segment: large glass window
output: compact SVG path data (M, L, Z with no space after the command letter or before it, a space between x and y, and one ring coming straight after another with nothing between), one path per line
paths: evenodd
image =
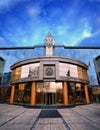
M56 83L57 88L56 86L56 103L59 104L63 104L63 89L62 91L63 87L62 89L62 84L63 83L60 82Z
M88 65L89 65L88 71L89 81L90 79L90 84L93 85L98 84L97 79L97 78L94 65L93 59L97 57L99 54L100 56L100 51L99 47L98 49L66 49L63 47L54 47L54 55L57 56L69 57L83 62L87 64ZM16 49L7 50L3 49L5 50L0 50L0 56L4 58L6 62L5 61L4 73L7 72L7 73L11 71L10 66L19 61L20 60L21 60L32 57L44 56L45 54L45 49L41 47L37 47L39 48L29 49L23 49L19 50L21 49L16 50Z
M88 80L88 77L87 70L86 70L83 68L78 66L78 76L81 80L82 79Z
M39 75L39 69L40 63L32 63L34 64L23 65L22 67L21 78L28 77L38 77Z
M38 82L37 85L37 98L36 98L37 100L37 104L63 104L63 100L62 89L62 82Z
M29 104L30 104L31 88L31 81L30 83L18 84L15 85L15 90L14 97L14 101L15 103L19 103L24 104L22 103Z
M61 77L68 77L68 76L82 79L87 80L88 80L88 77L87 70L79 66L73 65L66 63L59 63L59 72L58 72Z
M79 103L85 103L85 98L84 85L83 85L79 83L69 82L68 85L69 99L70 104L73 104L76 103L74 104Z
M69 76L78 78L78 73L77 66L75 65L70 64L66 63L59 63L59 75L63 77L65 77Z
M83 69L83 77L85 80L89 80L88 77L87 70Z
M12 69L11 80L18 79L21 77L21 67L19 67L17 68L13 70Z

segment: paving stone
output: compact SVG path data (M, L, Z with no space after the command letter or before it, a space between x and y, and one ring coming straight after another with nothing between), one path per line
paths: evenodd
M35 130L66 130L66 128L62 120L63 119L58 118L60 119L56 118L55 119L53 118L43 118L45 119L41 118L43 119L40 118L37 122L34 128L32 129Z
M56 118L39 118L39 115L42 109L26 108L22 106L13 105L5 104L0 104L0 130L100 130L100 104L95 104L83 105L77 106L73 108L70 108L54 109L58 111L61 116L62 117Z

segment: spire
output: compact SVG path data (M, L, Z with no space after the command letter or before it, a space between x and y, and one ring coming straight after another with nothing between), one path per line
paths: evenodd
M49 31L46 37L46 38L49 37L53 38L52 34L51 34Z
M54 44L54 39L51 33L49 32L46 37L45 40L46 47L47 46L53 46Z
M51 33L49 32L46 37L45 39L46 51L46 56L52 56L53 55L53 51L54 39Z

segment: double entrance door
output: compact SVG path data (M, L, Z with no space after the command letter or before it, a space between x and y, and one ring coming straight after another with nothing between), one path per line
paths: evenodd
M49 105L56 104L56 94L54 93L45 93L44 96L44 104Z

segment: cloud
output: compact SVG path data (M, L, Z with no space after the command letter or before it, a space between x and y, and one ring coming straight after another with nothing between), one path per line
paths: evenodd
M91 35L91 33L85 30L84 29L83 36L84 37L90 37Z
M31 17L39 15L40 11L41 11L39 7L29 6L27 9L27 13L28 13L30 17L31 15Z
M0 0L0 13L6 11L7 11L12 7L18 3L24 1L29 1L27 0Z
M7 41L2 37L0 37L0 47L3 47L8 45Z
M0 42L4 41L4 38L2 37L0 37Z
M65 42L64 43L69 45L74 46L78 45L82 40L88 37L92 37L92 35L93 35L91 31L92 29L92 28L89 24L87 20L85 20L85 21L81 23L82 22L78 22L77 25L77 29L75 25L69 23L67 26L69 27L66 27L66 25L61 28L60 26L59 31L58 35L60 32L60 35L61 33L63 38L61 39Z
M64 35L66 33L67 29L66 27L59 25L57 27L57 31L58 35Z
M86 2L90 0L84 0L84 3L79 0L73 1L75 0L70 0L67 2L63 0L59 0L59 2L56 2L56 0L38 0L40 1L34 0L5 0L5 2L0 1L0 9L1 7L6 10L6 7L9 8L15 5L15 7L11 8L10 12L3 15L3 20L1 15L0 23L1 22L2 22L0 26L0 31L2 35L6 40L12 43L12 45L20 46L24 46L37 44L43 41L46 34L50 31L54 37L56 41L57 39L57 43L65 43L71 45L78 45L83 39L91 37L98 34L100 32L95 29L93 33L93 27L97 26L98 30L99 30L100 17L99 19L98 17L98 24L96 21L94 25L94 22L90 19L97 17L93 15L89 14L95 10L89 7L92 5L88 5L88 9L86 6ZM84 7L84 12L83 10ZM6 32L8 33L3 33ZM8 35L11 34L10 36Z
M84 40L82 39L88 38L93 36L92 29L92 27L88 21L88 19L84 18L82 19L78 22L79 26L78 24L76 29L75 25L71 36L70 37L70 42L72 42L72 45L77 45L82 41ZM74 30L75 28L75 32Z
M92 36L91 30L91 26L87 23L85 23L85 26L82 34L83 36L83 38L90 37Z
M78 45L81 46L100 46L100 31L99 31L95 33L94 33L89 37L85 37L84 39L80 41Z

